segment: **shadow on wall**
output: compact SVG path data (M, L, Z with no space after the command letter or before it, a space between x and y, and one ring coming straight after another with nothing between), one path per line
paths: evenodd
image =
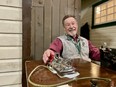
M80 34L81 36L89 40L90 40L90 31L88 22L87 22L81 27Z

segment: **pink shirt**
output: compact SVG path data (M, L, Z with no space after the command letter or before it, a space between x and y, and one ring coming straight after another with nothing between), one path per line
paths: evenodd
M88 40L89 46L89 56L92 60L96 60L99 61L100 59L100 50L95 46ZM56 38L50 45L49 49L50 49L56 52L61 54L63 49L63 45L60 39L58 38ZM76 40L78 39L73 39ZM78 38L77 36L76 38Z

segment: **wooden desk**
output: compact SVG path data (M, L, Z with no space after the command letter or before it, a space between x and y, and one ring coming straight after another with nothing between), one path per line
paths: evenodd
M102 67L99 66L99 65L89 62L79 59L77 59L71 62L73 62L73 65L77 70L80 74L78 77L79 78L87 77L91 77L96 78L96 77L109 78L112 80L113 85L115 85L115 86L111 86L113 87L116 87L116 77L116 71L113 71L109 69ZM28 76L33 69L38 65L44 64L43 61L39 61L29 60L31 61L27 61L25 62L26 72L26 77L28 77ZM90 80L85 79L87 80L81 80L73 81L71 84L70 82L71 87L90 87ZM31 86L28 84L27 83L28 87L33 87Z

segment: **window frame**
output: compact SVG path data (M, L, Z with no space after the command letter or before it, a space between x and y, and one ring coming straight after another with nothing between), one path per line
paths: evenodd
M92 29L94 29L104 27L112 26L116 25L116 21L106 22L108 23L103 23L95 25L94 21L95 19L94 20L95 15L94 11L95 13L95 8L99 5L104 3L110 0L103 0L93 5L92 6Z

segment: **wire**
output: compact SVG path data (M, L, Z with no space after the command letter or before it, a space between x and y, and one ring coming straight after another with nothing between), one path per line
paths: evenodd
M28 82L35 87L54 87L58 86L69 83L75 81L84 80L88 79L92 79L103 80L110 83L111 81L111 79L107 78L95 77L96 78L92 77L85 77L77 78L79 77L71 79L64 82L59 83L50 85L44 85L35 83L30 80L30 78L34 72L34 70L35 72L37 68L41 67L45 68L49 70L48 66L42 65L38 65L38 66L34 68L31 72L28 77Z

